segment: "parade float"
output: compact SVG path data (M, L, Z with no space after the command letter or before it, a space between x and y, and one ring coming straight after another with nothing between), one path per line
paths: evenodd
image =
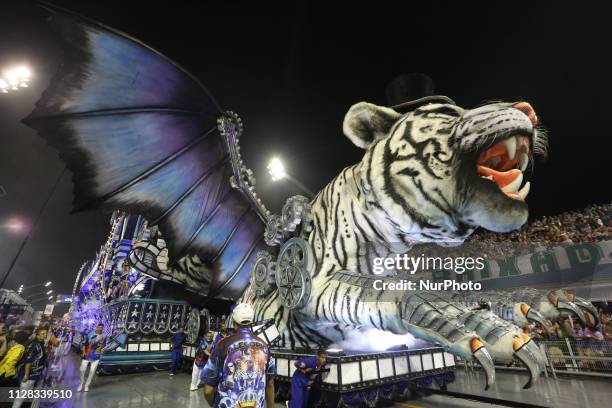
M459 245L478 227L499 231L518 229L529 216L525 200L530 184L522 185L523 175L536 153L545 153L545 139L538 131L536 114L528 103L490 103L475 109L463 109L446 96L428 96L387 107L362 102L350 107L343 124L344 135L365 152L362 161L341 171L312 201L300 196L288 198L280 214L272 214L256 194L254 173L243 164L238 143L244 129L237 113L223 110L202 84L179 65L139 41L99 23L52 6L50 23L64 39L64 63L25 122L47 140L74 174L75 211L97 208L115 211L110 238L95 260L81 268L71 319L83 325L106 321L107 334L128 333L127 340L105 354L100 365L102 372L119 372L125 366L163 368L167 362L170 334L187 324L191 341L228 315L231 302L251 302L256 311L256 331L269 338L278 370L279 393L286 393L294 361L322 346L330 349L330 372L322 376L321 397L333 405L375 404L386 399L401 398L420 385L435 383L441 387L453 380L454 358L478 362L484 371L487 389L495 380L494 363L522 362L531 377L524 387L532 386L546 366L546 356L515 324L483 308L468 308L462 302L432 291L374 291L374 279L393 285L401 279L401 271L392 270L378 276L371 269L373 257L387 257L410 250L418 242ZM429 342L426 347L402 347L376 351L374 343L361 349L335 346L370 330L385 336L408 336ZM551 307L572 303L567 298Z
M140 242L149 240L157 232L148 228L144 218L115 211L111 218L111 228L107 240L93 259L84 263L77 274L69 314L69 323L76 331L73 341L75 347L80 347L82 334L94 329L99 322L105 325L105 333L111 338L99 365L99 372L107 374L167 369L170 363L170 337L182 327L189 327L190 339L194 343L199 332L210 328L210 318L206 315L202 315L186 301L174 299L181 296L169 296L156 288L156 278L132 267L128 261L129 254L138 253L134 249ZM137 265L141 267L146 264L150 268L155 267L155 260L148 256L139 260Z

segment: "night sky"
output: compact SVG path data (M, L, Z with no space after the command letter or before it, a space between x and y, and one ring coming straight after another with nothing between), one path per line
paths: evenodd
M611 201L610 177L612 78L612 29L609 6L600 1L589 6L576 2L430 2L418 7L405 0L404 7L366 8L339 10L313 7L306 1L271 9L258 2L249 2L247 7L232 1L201 1L199 6L185 6L172 2L153 6L151 2L106 1L102 2L56 1L58 5L77 11L134 36L172 58L200 78L224 108L239 113L246 127L241 142L243 158L258 179L258 192L271 209L278 210L286 197L300 192L287 183L271 184L264 167L273 154L284 159L289 172L316 192L343 168L358 161L363 154L341 134L341 122L350 105L363 100L385 105L385 84L403 72L424 72L436 81L436 93L447 95L464 107L472 107L489 100L530 101L549 133L551 147L548 162L537 164L528 201L532 218ZM9 289L53 279L57 293L70 293L79 266L94 255L107 236L110 216L96 211L71 215L71 173L65 173L51 197L50 192L64 168L56 153L19 120L29 113L62 58L57 37L45 24L45 12L26 1L4 2L0 16L0 69L26 61L35 73L31 87L14 94L0 94L0 184L8 194L0 198L0 275L5 273L27 231L14 232L5 226L16 219L32 223L46 198L52 197L6 285Z

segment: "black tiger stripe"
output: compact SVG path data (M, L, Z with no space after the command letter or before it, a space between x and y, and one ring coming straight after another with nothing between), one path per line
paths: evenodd
M384 165L383 168L384 189L388 196L389 195L392 200L400 205L406 213L410 215L413 221L415 221L422 228L434 226L427 220L425 216L409 205L405 198L400 195L394 187L392 178L390 172L390 165L386 165ZM384 162L388 164L391 162L390 140L388 140L385 145L384 152L385 157Z
M346 306L346 316L348 316L349 320L347 323L357 324L357 322L353 320L353 319L350 308L350 295L352 288L351 286L348 286L346 293L344 294L344 298L343 302Z
M316 330L311 329L307 324L303 324L302 326L303 330L307 331L316 337L320 339L325 343L324 346L326 346L332 343L332 341L328 338L323 335Z
M363 298L363 294L364 288L360 287L357 295L355 298L355 304L352 310L353 310L355 320L357 324L361 324L361 320L359 316L359 307L361 303L361 299Z
M317 297L317 299L315 305L315 319L319 320L319 312L318 312L321 300L323 296L326 292L331 283L332 282L328 282L325 287ZM329 319L326 314L325 312L325 308L323 307L322 311L325 318L325 319Z
M338 292L341 286L341 282L338 281L335 289L332 296L330 298L331 302L330 309L332 313L332 315L335 321L339 320L338 319L338 318L335 306L339 303L337 303L338 296Z
M384 321L382 315L381 309L379 308L377 308L379 320L380 322L380 326L381 330L385 330L384 325Z
M302 346L308 348L310 339L306 338L308 337L303 331L302 333L305 337L301 336L298 330L301 330L302 326L298 320L296 318L294 313L293 312L291 318L294 324L292 324L293 332L296 338L300 343Z
M373 223L370 219L366 213L365 214L364 212L363 217L368 225L372 231L380 241L384 242L386 241L385 239L378 231L375 227Z
M324 259L326 252L326 246L327 244L322 232L323 230L321 224L320 218L318 213L315 213L315 229L319 235L320 236L321 244L321 251L320 257L322 262L321 262L320 266L316 268L314 273L312 278L316 278L319 274L325 259Z
M342 340L346 340L346 338L344 332L339 326L337 323L333 328L340 333Z
M336 246L338 235L339 229L340 229L338 213L339 205L341 200L340 199L340 195L338 192L338 200L337 200L333 216L335 223L333 231L334 231L331 245L332 243L333 252L335 256L335 258L339 260L340 259L338 251Z
M453 219L456 217L456 212L451 208L447 208L445 207L426 192L422 185L421 181L413 179L413 184L416 186L423 196L423 197L429 201L437 208L450 218Z
M372 327L379 328L379 327L375 321L374 320L371 314L369 314L368 317L372 326Z
M290 348L293 349L295 349L295 342L291 327L292 325L292 321L290 318L286 318L287 322L286 328L287 326L287 332L289 335Z

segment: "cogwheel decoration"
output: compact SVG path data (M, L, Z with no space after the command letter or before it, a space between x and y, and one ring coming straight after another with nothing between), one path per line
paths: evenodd
M282 305L290 309L295 309L304 307L309 300L312 288L311 274L314 264L314 254L308 242L301 238L294 237L287 241L282 247L278 257L276 272L276 283L279 293L278 299Z
M190 343L196 343L200 329L200 312L196 307L192 307L188 314L187 325L187 341Z
M253 172L244 163L240 154L240 147L237 141L243 132L243 126L242 121L236 113L231 111L225 111L217 120L217 127L220 134L224 140L227 150L229 153L233 174L229 179L232 188L239 190L249 198L256 209L260 217L264 220L269 219L270 213L256 193L255 188L256 181Z
M222 116L217 119L217 127L219 131L222 136L227 136L231 134L238 138L242 135L243 131L243 126L242 121L238 114L232 111L224 111Z
M257 297L262 297L270 293L276 288L275 273L275 263L271 254L266 251L261 251L257 253L252 269L251 280L251 287Z
M281 243L284 237L283 225L281 216L274 214L270 216L266 225L265 234L264 238L267 245L271 246L275 246Z

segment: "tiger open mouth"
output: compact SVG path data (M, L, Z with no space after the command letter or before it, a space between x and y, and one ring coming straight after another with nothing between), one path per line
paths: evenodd
M477 174L481 177L495 183L507 197L515 200L524 201L530 190L530 181L523 185L524 174L532 157L532 149L531 142L534 132L524 132L518 130L480 153L476 166ZM522 112L527 116L534 127L538 124L538 117L529 103L525 102L520 102L513 105L514 108Z
M523 135L514 135L498 142L491 147L481 152L477 161L476 168L477 172L480 177L495 183L505 195L514 200L524 201L530 190L530 182L526 182L523 186L524 177L524 173L528 166L532 153L530 137Z

